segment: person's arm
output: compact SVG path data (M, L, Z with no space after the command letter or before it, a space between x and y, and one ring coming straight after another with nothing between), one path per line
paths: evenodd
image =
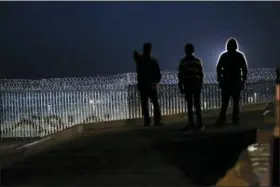
M204 76L204 72L202 62L203 61L199 60L199 75L200 79L202 82L203 83Z
M156 84L158 84L161 80L161 72L160 68L156 59L153 60L154 64L154 72L155 70L154 74L156 77L155 76L156 80Z
M134 51L133 53L133 57L136 64L139 63L140 56L137 51Z
M247 79L248 68L246 60L243 54L241 55L240 64L242 74L242 78L241 76L243 82L245 82Z
M223 74L224 63L225 63L224 55L221 55L219 59L218 60L217 67L216 65L217 80L219 83L221 81Z
M178 69L178 84L180 92L182 93L184 88L183 87L183 82L184 78L183 75L184 77L183 72L183 63L184 62L180 61Z

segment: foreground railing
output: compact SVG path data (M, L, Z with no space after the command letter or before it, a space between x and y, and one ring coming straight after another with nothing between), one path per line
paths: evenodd
M140 118L141 114L139 96L135 84L135 74L122 74L110 77L56 79L40 80L0 80L1 92L0 98L1 114L1 138L28 137L43 137L81 123L94 123L98 122L118 120ZM257 69L250 71L247 84L245 89L242 93L241 104L251 104L263 102L268 102L274 99L274 69ZM159 87L159 99L163 116L186 112L186 104L184 99L179 93L177 83L176 72L163 72L163 79ZM207 110L221 107L220 91L216 82L215 75L207 72L202 92L202 109Z

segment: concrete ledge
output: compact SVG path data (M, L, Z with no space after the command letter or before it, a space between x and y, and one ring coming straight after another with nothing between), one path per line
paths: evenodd
M229 170L225 176L217 182L216 186L269 186L270 178L269 179L270 173L270 166L269 164L267 170L261 178L257 177L255 173L253 171L252 163L247 149L246 148L241 154L235 166ZM258 131L257 134L257 140L259 144L265 144L269 145L272 137L279 137L280 133L279 126L276 126L273 131Z
M43 139L30 143L13 150L8 150L10 151L2 155L1 162L2 168L8 167L12 163L22 160L25 158L44 151L44 150L49 149L65 142L70 141L82 136L94 134L96 133L120 130L129 130L133 128L138 127L142 124L142 119L135 119L131 120L123 120L107 122L76 125L68 129L56 133ZM163 117L164 122L171 123L177 123L181 121L186 121L185 113L177 114ZM263 111L267 103L259 103L261 104L245 105L241 107L241 112L247 112L259 110ZM215 109L203 112L203 117L213 117L218 115L219 109ZM229 113L232 110L229 108Z
M82 135L81 133L80 126L79 125L72 127L63 131L58 132L53 135L47 137L37 141L18 147L15 149L8 149L10 150L1 155L1 167L4 168L8 167L11 164L18 161L25 159L25 158L36 154L53 147L57 145L74 139Z
M257 143L262 144L266 144L270 143L270 141L272 137L272 131L266 130L258 130L257 133Z
M253 168L252 163L251 163L249 154L247 150L244 150L240 155L238 160L237 162L233 168L229 170L223 178L219 180L215 186L219 187L222 186L258 186L259 184L259 180L255 173L253 172Z
M88 129L94 130L98 130L106 128L111 128L122 127L126 126L133 127L144 124L143 123L143 119L141 118L137 118L139 119L132 119L124 120L112 121L108 122L96 123L82 124L82 125L83 130L90 130ZM186 121L188 119L186 118L187 114L185 113L179 113L177 114L162 116L162 120L166 123L177 123ZM245 112L260 111L260 115L264 111L266 106L267 106L267 103L260 103L256 104L250 104L241 106L240 111L241 112ZM220 108L216 109L213 109L205 111L202 112L203 119L204 118L213 117L217 117L220 111ZM229 107L227 111L228 114L231 114L232 108L233 107Z

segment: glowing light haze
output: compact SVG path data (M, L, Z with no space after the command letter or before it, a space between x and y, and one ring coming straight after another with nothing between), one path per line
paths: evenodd
M235 39L237 44L237 51L241 53L241 55L242 53L245 59L246 64L247 62L246 54L243 53L245 52L240 51L239 48L239 44L238 40L234 37L229 37L225 43L225 47L223 51L221 52L220 53L218 57L218 59L216 65L218 64L218 60L220 59L221 55L227 51L227 44L230 39Z

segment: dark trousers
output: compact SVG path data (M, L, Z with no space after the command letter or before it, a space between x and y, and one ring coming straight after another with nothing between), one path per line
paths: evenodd
M149 104L148 100L150 99L153 105L154 119L154 123L157 124L161 122L161 113L159 104L158 100L158 96L157 89L149 88L150 87L146 88L139 88L141 103L142 110L142 114L144 118L144 123L146 124L151 122L149 111Z
M225 122L226 118L226 113L229 103L229 102L232 97L233 105L232 118L233 122L238 122L239 120L239 113L240 113L239 109L239 105L241 89L234 89L226 88L221 90L222 94L222 104L219 117L220 122Z
M185 93L186 103L187 101L188 116L189 124L190 126L194 126L193 110L193 106L195 107L195 111L197 119L197 125L199 128L202 124L201 107L201 95L200 97L201 92L201 88L199 88L195 90L187 89L187 91Z

